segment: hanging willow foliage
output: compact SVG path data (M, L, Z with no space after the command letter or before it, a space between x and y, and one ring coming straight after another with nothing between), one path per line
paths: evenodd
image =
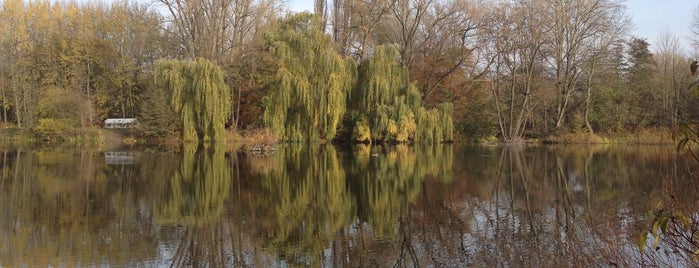
M194 61L170 60L160 60L156 62L155 81L158 85L162 86L166 93L170 104L180 119L182 126L182 136L184 140L193 141L201 139L205 141L214 140L223 140L225 136L225 123L230 114L231 100L230 92L224 80L223 72L216 64L204 59L198 59Z
M322 139L330 140L334 138L342 117L346 110L346 103L356 77L356 67L351 59L341 57L335 50L329 36L320 31L320 19L311 13L301 13L287 17L276 30L266 35L266 40L277 60L279 67L270 93L263 101L265 109L263 122L286 141L310 141Z
M449 141L453 139L453 125L451 104L441 104L436 109L430 110L421 107L421 95L417 88L409 82L408 71L398 65L398 50L393 46L378 46L371 57L360 65L358 69L358 84L352 95L351 106L362 113L354 123L353 139L360 142L383 141L391 141L401 143L407 143L412 139L416 142L428 143Z

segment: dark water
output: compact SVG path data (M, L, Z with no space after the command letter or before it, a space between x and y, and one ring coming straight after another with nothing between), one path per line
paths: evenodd
M294 145L265 156L225 152L222 148L183 147L179 152L135 151L109 152L57 149L21 150L0 150L0 266L149 266L362 267L411 267L516 266L536 267L640 265L645 262L635 243L647 225L647 212L669 194L690 203L697 201L693 161L676 155L672 147L463 147L447 145L432 147L383 146L339 148L329 146L311 147Z

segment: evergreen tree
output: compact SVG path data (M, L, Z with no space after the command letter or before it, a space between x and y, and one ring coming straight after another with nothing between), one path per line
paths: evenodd
M310 141L323 139L330 140L334 138L340 121L346 110L346 101L355 79L356 67L351 59L341 57L335 50L330 37L321 31L319 18L309 13L302 13L293 15L284 20L277 29L266 36L266 40L278 62L278 68L275 80L272 84L271 92L263 101L265 109L264 116L264 121L278 136L287 141Z
M168 98L171 106L179 118L182 126L182 136L184 140L193 141L201 139L205 141L214 140L223 140L225 132L225 124L230 114L231 98L229 89L223 78L223 72L217 65L207 60L201 58L194 61L170 60L161 60L156 63L155 82L163 87Z

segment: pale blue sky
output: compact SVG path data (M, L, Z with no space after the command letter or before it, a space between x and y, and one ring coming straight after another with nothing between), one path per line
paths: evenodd
M690 35L690 27L693 13L699 5L699 1L695 0L627 0L627 14L631 17L635 27L632 33L635 36L647 39L653 45L661 32L668 31L674 34L680 40L686 51L690 51L688 39ZM289 4L290 10L294 11L313 10L313 0L289 0ZM699 53L699 51L694 51L694 53Z
M662 32L669 32L677 36L686 51L690 52L689 39L691 34L690 29L694 13L699 5L699 1L693 0L667 0L663 1L657 0L627 0L627 11L633 22L636 28L633 32L635 36L646 38L653 45ZM694 51L695 54L699 51Z

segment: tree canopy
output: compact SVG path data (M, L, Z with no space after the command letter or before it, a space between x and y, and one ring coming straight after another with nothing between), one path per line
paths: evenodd
M177 60L161 60L156 62L155 79L156 83L162 86L165 91L171 106L179 117L182 128L182 136L184 140L195 141L201 139L205 141L214 140L222 141L225 136L225 124L230 114L231 98L229 89L224 80L223 71L215 64L207 60L200 58L195 61Z
M353 139L360 142L383 141L390 141L402 143L408 142L412 139L417 142L434 142L451 141L453 137L453 122L451 116L452 112L449 104L442 105L440 109L427 109L421 106L421 97L420 93L414 84L409 82L408 70L400 66L398 62L398 51L395 46L379 46L369 58L360 64L357 88L353 93L352 104L356 109L354 116Z
M348 58L344 58L337 53L329 36L321 31L319 18L309 13L302 13L285 18L278 27L266 36L267 43L278 62L278 67L274 81L271 86L271 92L263 101L265 107L264 122L278 135L288 141L314 141L322 139L331 140L335 137L340 121L346 110L346 102L353 86L356 69L354 62Z

